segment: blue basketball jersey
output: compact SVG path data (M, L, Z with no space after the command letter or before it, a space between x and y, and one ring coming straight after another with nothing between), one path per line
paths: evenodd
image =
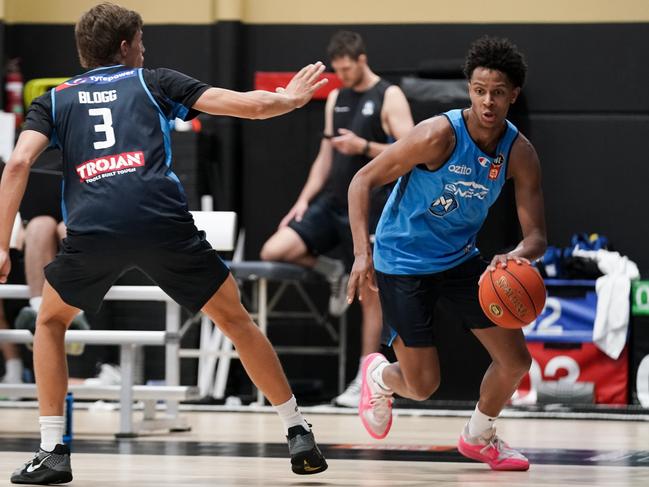
M72 79L51 90L52 142L61 148L63 159L63 181L62 202L64 219L71 235L114 235L145 236L151 232L166 229L172 220L191 223L184 192L178 179L171 169L170 120L187 115L188 108L176 103L168 114L163 112L144 81L142 69L122 66L112 66L95 69Z
M517 128L508 121L506 130L498 143L495 154L485 154L471 138L462 114L463 110L457 109L443 114L449 121L455 133L455 147L449 159L438 169L431 171L424 165L417 166L398 180L383 211L376 233L374 252L375 269L385 274L408 275L430 274L443 271L456 266L479 253L475 243L477 234L487 216L488 210L498 197L506 179L507 165L513 144L518 134Z

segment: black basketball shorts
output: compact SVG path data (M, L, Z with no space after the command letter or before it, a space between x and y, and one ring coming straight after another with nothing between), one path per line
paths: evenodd
M203 231L193 231L173 239L166 239L164 244L124 239L105 239L70 236L63 241L59 254L45 269L45 278L67 304L91 312L98 310L106 293L117 279L128 270L137 268L145 274L176 302L193 312L198 312L218 289L228 276L229 270L207 241Z
M383 315L383 342L390 346L398 335L407 347L428 347L435 346L435 327L445 325L436 323L435 317L442 306L455 315L460 317L465 328L470 329L495 326L486 316L480 306L478 296L478 280L488 264L479 255L453 268L438 273L422 275L389 275L377 271L376 275Z

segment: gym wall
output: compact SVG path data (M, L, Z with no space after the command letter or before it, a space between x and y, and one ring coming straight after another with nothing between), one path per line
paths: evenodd
M488 8L480 1L451 2L366 0L315 2L295 0L192 0L190 9L187 2L133 0L120 3L143 14L146 65L171 67L208 82L231 89L251 90L255 71L289 71L324 57L328 38L339 28L358 30L366 40L370 65L377 73L397 82L402 75L420 73L428 61L462 59L471 41L484 34L509 37L523 50L529 63L529 75L515 118L537 149L542 163L549 243L564 246L574 232L597 232L607 235L616 248L637 262L643 275L649 275L645 217L649 201L645 187L649 176L649 162L644 143L649 132L649 67L646 50L649 43L649 2L642 0L587 0L531 2L491 1ZM209 139L202 147L209 152L211 185L219 209L236 209L247 232L246 258L256 259L261 246L298 195L318 148L325 103L317 101L281 119L251 122L215 117L205 123ZM96 2L81 0L0 0L0 38L5 58L20 56L25 78L73 75L80 71L74 47L73 24L81 13ZM487 254L515 244L519 235L513 221L513 190L508 188L479 243Z

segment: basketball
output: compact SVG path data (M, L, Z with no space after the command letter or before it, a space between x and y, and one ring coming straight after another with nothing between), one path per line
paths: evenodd
M541 312L544 306L546 298L546 290L543 280L538 272L532 265L525 263L518 264L514 261L509 261L506 268L498 266L495 271L487 273L484 277L479 288L479 301L484 312L490 320L499 326L512 329L524 327L533 321Z

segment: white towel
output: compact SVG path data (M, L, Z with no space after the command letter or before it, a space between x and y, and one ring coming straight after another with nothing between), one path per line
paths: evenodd
M590 251L574 249L573 256L588 258L597 262L599 269L604 275L596 280L597 304L593 335L593 340L598 348L615 360L620 356L626 343L630 312L630 305L629 300L631 281L639 278L639 271L637 265L632 261L616 252L604 250Z

